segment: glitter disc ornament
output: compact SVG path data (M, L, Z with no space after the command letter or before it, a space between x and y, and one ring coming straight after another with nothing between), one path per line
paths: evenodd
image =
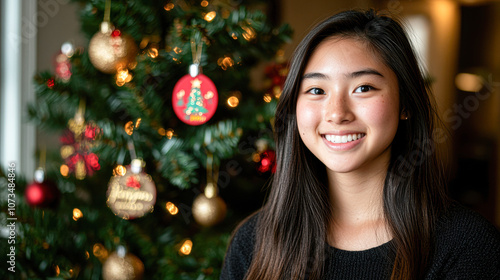
M131 68L135 62L136 57L138 52L138 48L131 36L123 33L119 29L112 30L109 22L103 22L101 25L101 30L92 37L89 44L88 51L90 60L94 67L103 73L112 74L116 73L118 69Z
M116 252L111 253L104 263L102 269L102 275L104 280L138 280L143 279L144 265L140 259L134 255L130 253L126 253L125 249L121 245Z
M156 190L155 185L151 178L151 176L142 171L142 160L135 159L127 169L124 175L117 174L111 178L107 193L107 203L110 209L118 216L124 219L131 219L141 217L147 213L153 211L156 198Z
M195 220L200 225L209 227L219 223L225 218L227 210L227 206L223 199L216 195L215 187L211 184L207 184L207 187L205 188L205 192L197 196L194 201L192 207L192 213Z
M208 77L203 74L195 73L196 74L191 73L182 77L176 84L174 88L172 100L173 108L175 113L180 120L187 124L195 126L204 124L213 116L217 108L218 102L218 92L213 82Z

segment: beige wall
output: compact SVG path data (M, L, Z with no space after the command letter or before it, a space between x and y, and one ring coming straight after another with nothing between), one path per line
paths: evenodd
M38 6L38 15L39 13L37 40L37 61L36 66L37 72L44 71L54 71L54 66L55 56L60 52L62 44L66 42L71 42L75 46L85 46L86 41L80 31L80 25L78 13L79 5L69 1L56 1L50 2L55 5L44 6L40 4L41 2L48 3L47 1L40 1ZM37 129L37 145L38 149L57 150L60 145L60 135Z
M80 32L80 26L78 12L79 5L69 1L52 1L58 5L45 7L45 6L39 4L38 7L39 18L37 50L37 71L52 70L54 69L53 65L55 56L60 50L63 43L66 42L71 42L77 46L83 46L86 41L84 39Z
M300 41L315 24L328 17L343 10L357 8L364 9L372 7L374 1L368 0L342 1L309 0L281 0L282 8L281 14L282 18L282 22L287 23L291 26L294 31L294 36L293 40L285 49L285 56L289 57Z

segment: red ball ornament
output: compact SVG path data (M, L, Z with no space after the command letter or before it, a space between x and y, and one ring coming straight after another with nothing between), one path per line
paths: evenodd
M58 206L60 196L60 192L55 183L49 180L39 179L35 174L35 181L27 186L25 193L25 200L31 207L52 208Z
M270 171L275 174L276 168L276 154L273 150L268 150L261 153L260 165L258 168L259 171L263 173Z
M202 74L199 74L194 77L188 74L182 77L175 85L172 100L174 112L180 120L187 124L195 126L204 124L213 116L217 108L218 102L218 92L213 82L206 76Z

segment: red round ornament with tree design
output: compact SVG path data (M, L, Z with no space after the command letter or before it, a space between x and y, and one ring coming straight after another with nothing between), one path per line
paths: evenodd
M187 124L195 126L204 124L213 116L217 108L218 102L218 93L214 83L205 75L199 74L194 77L188 74L180 79L175 85L172 100L174 112L180 120Z

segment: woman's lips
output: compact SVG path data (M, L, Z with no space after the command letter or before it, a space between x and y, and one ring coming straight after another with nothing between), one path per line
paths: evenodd
M327 134L321 135L328 147L329 147L335 150L340 151L348 150L353 148L356 146L365 138L366 134L364 133L348 133L344 134Z
M362 138L367 134L361 133L354 133L350 134L338 135L329 134L325 134L324 137L326 140L332 143L338 144L339 143L347 143L352 141L356 141L358 139Z

